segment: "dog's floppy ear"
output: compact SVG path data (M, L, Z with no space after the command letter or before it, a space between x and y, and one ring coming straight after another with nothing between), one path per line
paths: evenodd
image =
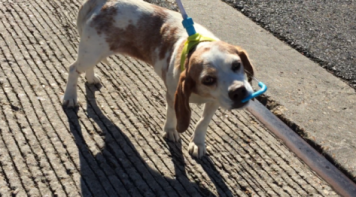
M190 121L191 115L191 110L189 104L189 98L195 85L195 82L188 75L187 77L187 72L186 70L181 73L177 88L175 95L174 105L177 121L177 128L176 128L179 133L182 133L188 129Z
M255 70L254 66L251 63L248 56L247 52L239 47L236 47L238 51L238 54L241 60L244 67L245 73L246 73L248 77L248 80L251 84L252 78L254 76Z

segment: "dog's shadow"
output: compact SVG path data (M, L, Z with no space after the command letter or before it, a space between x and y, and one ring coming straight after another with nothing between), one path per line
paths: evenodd
M79 152L81 189L82 196L215 196L215 194L206 187L201 186L200 180L196 180L192 182L188 179L185 168L186 166L180 143L167 142L172 157L172 161L175 171L175 179L166 177L148 165L145 160L126 135L118 126L105 116L97 105L95 98L95 92L100 88L86 84L86 100L87 104L86 113L87 117L78 117L78 109L64 109ZM209 158L205 157L203 160L198 162L215 185L216 190L218 196L232 196L231 192ZM89 132L82 133L82 127L88 130L87 125L92 124L97 125L96 132L100 133L93 135Z

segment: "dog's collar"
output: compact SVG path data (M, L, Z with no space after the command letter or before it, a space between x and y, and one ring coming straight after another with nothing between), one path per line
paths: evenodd
M195 34L188 37L187 41L185 41L181 56L180 66L180 70L183 71L184 71L184 64L188 54L190 51L191 50L201 42L211 42L216 40L208 37L206 37L198 33L195 33Z

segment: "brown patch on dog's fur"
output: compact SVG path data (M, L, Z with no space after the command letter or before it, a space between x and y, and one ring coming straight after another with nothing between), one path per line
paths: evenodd
M255 70L254 66L251 63L248 57L248 55L246 51L240 47L238 46L234 46L224 42L220 41L216 44L218 44L219 48L221 51L225 51L231 54L238 54L244 67L245 73L246 73L248 77L248 80L251 84L252 78L254 76Z
M185 62L184 65L185 70L181 73L181 75L186 72L187 76L185 77L190 77L196 83L200 85L201 83L199 78L200 74L203 70L203 63L204 63L202 58L203 53L207 52L212 47L208 46L203 46L202 48L198 48L200 49L196 51L194 47L188 54ZM175 68L181 69L180 68L181 55L184 45L185 41L183 41L178 48L177 55L175 62ZM198 93L196 88L192 88L194 89L192 90L194 93ZM200 95L203 96L205 95Z
M212 67L208 67L204 66L204 62L202 58L203 54L204 53L211 49L211 47L209 46L202 46L204 47L200 48L191 55L189 65L189 75L195 83L195 86L193 90L194 93L199 95L199 96L208 98L211 97L210 93L209 93L212 88L216 88L217 84L210 86L203 85L201 81L201 74L203 71L208 75L215 77L217 77L217 71L216 69Z
M101 35L103 32L106 33L113 29L114 18L117 13L117 10L113 8L111 9L107 7L109 7L106 3L101 9L101 13L98 15L94 17L92 26L93 25L96 29L98 34Z
M230 54L237 54L238 52L237 48L234 46L222 41L220 41L216 42L216 43L220 51L229 53Z
M203 69L204 60L202 58L203 54L209 50L210 50L211 47L209 46L203 46L196 50L192 51L189 53L187 58L189 62L189 66L188 67L190 75L194 80L194 81L198 82L199 81L199 77Z
M254 67L251 63L248 56L247 52L240 47L238 46L236 46L237 51L240 58L244 67L244 69L248 77L248 80L250 84L252 81L252 76L253 78L255 73L255 69Z
M202 54L206 51L202 50L198 50L191 54L191 55L189 58L189 67L187 68L188 70L188 77L191 77L192 79L195 83L199 83L200 80L199 79L201 73L203 69L203 65Z
M99 34L104 33L106 36L106 40L109 45L111 51L126 54L146 62L152 65L158 58L163 59L168 51L172 52L174 43L178 40L176 35L177 29L164 23L167 18L167 10L163 8L154 5L150 5L154 8L153 14L143 14L138 21L136 25L130 24L124 29L119 28L114 26L115 22L114 17L119 14L117 9L111 5L105 4L98 15L94 17L92 24ZM160 50L157 58L155 52L156 48Z
M162 41L162 45L160 49L159 57L160 59L164 59L168 50L172 48L177 39L176 36L178 29L177 27L171 27L170 25L166 24L164 24L161 29ZM170 53L169 56L171 55Z
M103 5L101 9L102 10L106 10L109 6L109 4L107 3Z
M183 40L178 47L176 57L175 56L174 68L177 69L177 68L180 69L179 66L180 68L181 57L185 42L187 41L185 40ZM184 64L185 65L187 61L187 58L186 61Z
M185 64L185 70L181 73L177 89L175 95L174 103L177 120L177 131L181 133L187 130L189 126L191 114L191 110L189 104L189 98L192 93L196 93L200 96L209 97L210 95L204 93L198 92L198 86L201 85L200 78L199 78L204 68L203 63L204 63L201 58L203 53L210 49L208 47L203 47L198 50L194 50L188 54ZM184 43L179 46L175 66L180 68L180 54L183 49Z
M198 55L203 55L201 54L211 49L207 46L203 46L205 47L201 49L200 48L198 53L194 53L196 52L195 49L197 48L193 48L187 55L187 56L186 60L184 64L184 68L186 68L188 67L187 64L190 60L191 56L194 54L196 54L197 57L201 57ZM185 39L180 45L178 48L177 53L177 57L174 59L176 59L174 68L180 67L180 65L181 57L185 42L187 41Z
M162 68L162 78L166 87L167 87L166 79L166 75L168 71L168 69L173 51L174 44L176 43L177 39L177 34L178 28L176 27L171 27L170 25L166 24L164 24L161 29L162 41L163 44L162 45L160 49L159 56L160 59L164 59L165 57L166 59L166 65ZM167 58L166 58L166 53L168 55Z
M187 78L186 73L188 71L184 71L180 76L180 77L175 95L174 104L175 111L177 120L177 125L176 130L180 133L182 133L188 129L190 123L191 115L191 110L189 104L189 100L190 96L193 91L195 84L193 80L189 76L189 74Z

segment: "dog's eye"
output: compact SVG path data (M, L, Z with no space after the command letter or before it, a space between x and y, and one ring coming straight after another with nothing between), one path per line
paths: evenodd
M237 62L233 62L235 63L232 63L232 70L233 72L237 72L240 68L241 67L241 63Z
M207 76L203 78L202 83L205 85L210 86L216 83L216 78L209 76Z

